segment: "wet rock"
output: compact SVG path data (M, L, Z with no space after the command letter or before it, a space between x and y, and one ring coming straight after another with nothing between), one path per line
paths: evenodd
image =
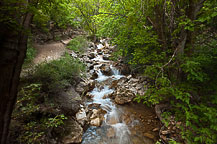
M110 93L105 95L104 94L103 99L109 98L112 99L116 98L114 97L114 93Z
M90 119L93 119L98 117L98 110L97 109L93 109L92 111L92 115L91 115Z
M102 50L101 49L97 49L97 53L102 53Z
M167 137L165 136L161 136L161 138L165 141L167 141Z
M103 60L109 60L109 55L103 55Z
M128 75L127 78L127 79L131 79L132 77L132 75Z
M149 124L147 125L151 124L151 120L149 119L147 124Z
M101 121L100 118L94 118L96 119L92 119L90 122L91 125L94 126L100 126L101 125Z
M77 58L78 56L73 50L70 54L70 56L74 57L72 58Z
M87 121L87 117L86 112L84 108L82 108L79 110L80 111L76 113L76 118L79 123L80 123L83 127L86 121Z
M148 138L153 139L155 138L154 135L153 135L149 133L144 133L144 136Z
M87 106L89 107L87 108L92 109L99 109L101 104L93 103Z
M88 98L93 98L95 96L93 95L92 95L89 91L85 96Z
M98 75L96 72L94 72L91 77L90 79L94 80L95 79L99 76Z
M141 96L145 95L145 91L143 90L138 90L137 93L138 94Z
M95 54L94 53L90 53L88 56L89 59L91 59L95 58Z
M92 63L91 62L88 57L87 58L86 56L82 58L84 62L88 63Z
M109 65L106 65L102 67L101 65L101 71L104 75L108 76L112 75L112 71Z
M109 45L107 41L106 41L104 45L105 45L105 48L109 48Z
M68 120L66 124L67 124L66 130L69 134L64 137L62 141L63 141L64 144L80 143L81 143L82 139L83 132L83 128L79 125L79 123L72 119Z
M90 70L94 69L94 65L93 64L89 66L89 70Z
M108 49L104 49L103 52L105 54L111 55L112 51Z
M127 125L131 123L132 121L132 120L129 115L125 115L123 118L124 121Z
M90 123L92 126L100 126L103 120L104 120L104 116L106 113L107 112L100 108L98 109L93 109L92 111L92 115L90 117L91 120Z

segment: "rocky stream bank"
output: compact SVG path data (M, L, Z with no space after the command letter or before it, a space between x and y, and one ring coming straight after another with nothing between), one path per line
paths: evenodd
M80 83L75 88L71 89L68 93L73 91L73 99L69 100L65 100L64 106L71 105L71 109L77 114L69 121L71 129L71 133L63 138L63 143L67 143L98 144L102 143L111 144L151 144L156 142L159 138L159 132L161 125L155 113L154 109L146 107L145 105L136 103L133 100L137 94L142 95L144 94L146 88L143 86L147 83L144 78L140 76L133 76L125 70L123 64L109 60L112 52L113 53L115 47L108 44L109 39L104 39L97 43L89 43L89 47L86 53L81 55L72 51L71 56L79 59L87 65L88 71L87 77L82 79Z

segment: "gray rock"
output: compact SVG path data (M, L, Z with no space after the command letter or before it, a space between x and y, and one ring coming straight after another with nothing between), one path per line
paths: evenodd
M77 93L73 87L71 87L66 91L59 92L56 96L55 94L54 98L55 102L59 104L64 113L71 115L73 115L78 112L79 108L80 110L81 99L80 95Z
M109 65L107 65L99 67L101 68L101 72L105 75L109 76L112 75L112 71Z
M63 137L62 141L64 144L81 143L82 139L83 132L83 128L81 127L79 123L72 119L68 120L67 120L66 124L67 124L66 130L68 134L64 137Z
M80 111L76 113L76 118L79 123L83 126L84 126L84 125L87 120L87 116L84 108L82 108L79 110Z
M80 94L81 94L86 91L86 83L85 82L81 82L76 86L76 90L75 88L76 92L78 92Z

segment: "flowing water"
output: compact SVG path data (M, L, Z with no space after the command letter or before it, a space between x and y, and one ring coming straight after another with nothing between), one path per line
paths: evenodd
M153 143L153 141L148 138L144 137L144 130L150 129L154 126L145 129L143 126L147 124L142 123L142 113L145 117L154 115L152 114L154 113L149 111L145 113L144 105L140 105L140 108L131 105L119 106L114 103L110 98L103 98L104 96L113 92L114 90L109 88L109 85L104 84L103 82L116 80L124 77L116 68L112 66L111 62L103 60L101 55L97 55L93 61L99 62L99 65L95 65L95 70L97 70L98 78L94 79L98 82L98 87L96 87L90 92L93 97L91 102L86 102L86 105L95 104L100 104L100 107L107 112L104 116L104 121L100 127L90 126L83 135L83 139L82 144L138 144ZM109 76L104 75L98 67L103 63L110 63L110 67L113 74ZM97 46L99 50L103 47L101 43ZM141 114L138 116L137 111ZM98 53L95 51L96 55ZM142 130L137 130L140 128Z

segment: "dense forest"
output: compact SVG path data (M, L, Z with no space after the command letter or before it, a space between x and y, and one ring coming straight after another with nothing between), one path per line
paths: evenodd
M0 0L0 140L0 144L13 143L88 143L76 138L73 142L62 141L66 131L78 131L78 127L73 127L69 130L66 128L80 109L84 107L78 104L78 110L69 110L65 108L59 110L59 103L55 103L55 93L63 97L67 94L59 94L60 90L66 93L70 87L76 87L86 78L88 82L94 77L96 87L101 81L96 76L100 77L100 73L93 74L89 80L87 75L91 73L90 65L94 56L88 52L88 47L97 51L95 55L102 55L103 59L111 61L122 67L120 79L124 75L133 81L129 76L142 79L146 83L135 82L142 84L143 92L135 93L131 102L148 106L155 112L160 125L156 124L156 133L152 132L155 137L145 133L145 137L153 139L153 143L184 143L213 144L217 143L217 15L217 0L211 0L85 0ZM65 46L68 52L63 53L61 58L48 62L43 62L33 67L32 61L38 53L34 47L34 43L47 44L51 41L59 42ZM94 88L90 83L81 86L80 94L82 100L75 100L84 103ZM178 130L175 134L169 133L172 118ZM112 68L116 81L111 81L112 85L119 82L119 74ZM117 143L139 143L129 140L127 141L111 142L108 144ZM108 58L105 52L110 47L114 48ZM84 132L89 130L87 124L80 124ZM84 58L87 54L89 65L77 57ZM117 104L123 104L117 100L120 94L116 93L114 100ZM105 47L104 54L100 49L100 42ZM70 42L65 44L63 38L70 38ZM31 69L27 74L22 75L23 71ZM129 83L129 87L133 87L133 83ZM161 133L167 131L166 135Z

